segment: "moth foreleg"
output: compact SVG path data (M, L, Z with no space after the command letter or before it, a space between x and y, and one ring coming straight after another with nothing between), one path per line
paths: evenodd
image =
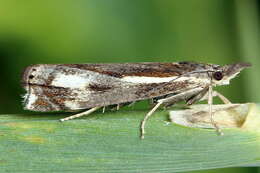
M225 96L216 91L213 91L212 93L212 97L217 97L215 96L219 97L224 104L232 104L232 102L228 100ZM201 98L200 101L207 100L208 100L208 93L204 95L205 96Z
M208 97L209 113L211 122L214 127L215 127L216 131L219 135L223 135L223 133L220 128L219 128L217 124L214 120L212 108L213 100L213 91L212 86L209 86L208 91Z
M232 102L228 100L225 96L216 91L213 91L213 96L217 96L221 99L224 104L232 104Z
M93 108L92 108L88 110L74 115L61 119L59 120L63 122L64 121L70 120L76 118L86 115L88 115L97 110L102 107L95 107Z

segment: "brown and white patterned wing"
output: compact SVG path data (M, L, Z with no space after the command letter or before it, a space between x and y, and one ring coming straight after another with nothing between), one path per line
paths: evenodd
M25 96L25 109L37 111L50 111L73 110L77 110L90 108L98 106L104 106L147 99L165 95L172 93L177 93L194 88L203 86L201 82L187 77L179 77L181 74L186 73L192 69L185 66L185 64L173 63L127 63L125 64L66 64L68 65L59 64L53 65L43 64L31 66L26 69L23 76L22 83L27 92Z

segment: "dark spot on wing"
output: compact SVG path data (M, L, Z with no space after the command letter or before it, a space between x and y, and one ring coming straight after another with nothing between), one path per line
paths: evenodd
M100 92L101 91L102 92L112 89L112 86L105 85L99 84L89 84L88 88L93 91L97 91Z
M102 71L104 72L100 71L99 73L105 74L113 77L120 78L124 76L123 74L111 71Z
M52 83L55 78L55 76L53 75L49 75L47 80L46 81L46 86L51 86Z

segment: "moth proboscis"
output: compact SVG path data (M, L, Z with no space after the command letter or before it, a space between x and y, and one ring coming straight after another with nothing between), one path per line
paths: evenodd
M209 113L211 116L211 122L219 133L222 133L213 119L212 106L212 97L217 96L225 103L231 103L224 96L212 89L216 85L228 85L230 80L239 74L241 70L252 65L245 63L237 63L223 66L212 64L190 62L166 63L146 62L148 63L125 63L103 64L43 64L31 65L24 70L21 84L27 92L24 97L24 108L27 110L44 112L57 111L85 111L60 120L64 121L90 114L100 108L112 105L121 105L142 100L151 99L155 101L155 106L146 115L140 126L141 134L141 138L144 138L146 120L162 105L169 106L181 101L185 101L189 105L199 101L207 99L209 106Z

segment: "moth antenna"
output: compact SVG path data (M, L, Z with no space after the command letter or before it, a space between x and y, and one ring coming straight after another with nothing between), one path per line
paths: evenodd
M169 81L169 82L173 82L174 80L178 80L177 79L186 75L198 73L208 73L209 75L209 72L215 72L212 70L200 70L198 71L188 72L181 75L174 79Z

